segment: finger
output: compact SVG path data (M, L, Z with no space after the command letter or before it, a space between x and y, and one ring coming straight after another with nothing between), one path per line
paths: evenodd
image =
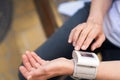
M80 34L83 28L83 25L85 24L82 24L78 25L75 32L74 31L73 40L73 45L75 46L76 45L76 41L77 41Z
M89 32L88 35L81 48L82 50L86 50L95 38L97 35L96 36L97 32L95 35L96 30L91 30L90 34Z
M74 29L76 28L72 29L69 36L68 43L72 43L73 39L73 36L76 29Z
M82 46L87 37L90 32L90 31L92 28L92 24L88 23L83 25L84 28L81 33L78 40L76 45L78 46L75 46L76 51L77 50L81 50L80 49ZM84 45L83 48L85 47Z
M19 69L23 76L27 79L28 75L28 71L29 72L24 66L20 66Z
M41 57L40 59L40 55L39 57L35 52L31 52L32 55L35 60L40 64L41 64L45 63L45 59L44 61Z
M30 70L29 75L27 78L27 80L33 80L33 76L32 75L36 69L35 68L31 68L31 72Z
M36 63L35 65L38 69L41 65L39 63Z
M46 68L41 66L37 69L33 70L32 71L30 74L32 77L30 77L34 80L47 80L48 79L47 75L51 75L47 72L49 71L46 71Z
M35 78L43 76L45 73L44 71L43 73L43 70L41 66L40 65L38 69L34 69L34 67L29 74L30 76L30 78ZM29 77L28 76L28 78L29 78Z
M80 50L81 47L85 40L87 36L90 31L90 30L89 26L84 25L85 28L83 29L80 35L78 40L77 41L75 48L75 50Z
M103 33L102 35L98 37L94 43L92 44L91 49L93 51L97 48L99 48L105 40L105 37Z
M29 72L32 66L29 61L26 55L23 55L22 58L23 64L26 68Z
M38 63L36 61L32 56L31 52L27 51L26 52L26 56L28 57L29 61L32 66L32 67L36 68L35 63Z

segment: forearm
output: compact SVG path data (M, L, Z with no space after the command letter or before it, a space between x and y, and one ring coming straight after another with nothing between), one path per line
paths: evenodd
M91 19L96 22L100 24L103 22L103 19L105 15L109 9L112 3L112 0L92 0L90 11L89 15L88 20L92 20Z
M104 62L101 62L97 69L97 71L96 80L120 80L120 75L119 77L120 71L120 61L108 61ZM73 62L74 61L70 60L70 64L71 66L68 66L65 73L68 72L70 72L67 74L72 75L73 73L73 67L70 67L73 66ZM69 68L68 69L68 67L69 67ZM71 69L71 70L70 71L70 69ZM67 70L68 70L68 71L67 72Z
M97 73L96 79L99 80L120 80L120 74L119 76L120 72L120 61L108 61L106 62L101 62L98 68Z

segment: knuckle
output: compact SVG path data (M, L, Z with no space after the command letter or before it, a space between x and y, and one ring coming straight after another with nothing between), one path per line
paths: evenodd
M92 35L88 35L87 38L89 39L93 39L93 36Z
M73 40L76 40L77 36L76 34L73 36Z
M73 32L76 30L76 29L75 28L70 31Z
M91 41L96 38L95 37L94 35L88 35L87 37L87 41Z
M80 35L81 37L85 36L86 32L84 31L82 31Z
M98 49L101 45L102 44L97 44L96 46Z

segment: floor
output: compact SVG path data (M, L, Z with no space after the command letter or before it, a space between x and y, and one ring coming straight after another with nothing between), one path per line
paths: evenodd
M0 80L18 80L17 74L18 70L18 67L21 61L21 55L27 50L34 50L43 43L46 39L43 29L37 14L36 9L34 5L33 0L13 0L14 6L13 18L11 26L11 28L3 42L0 45L0 76Z

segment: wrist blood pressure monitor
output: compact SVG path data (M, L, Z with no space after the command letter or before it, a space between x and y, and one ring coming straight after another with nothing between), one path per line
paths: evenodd
M96 77L97 70L97 66L99 66L99 60L96 54L94 53L88 52L78 51L74 50L72 54L73 60L75 64L74 71L73 75L71 76L78 79L95 79Z

